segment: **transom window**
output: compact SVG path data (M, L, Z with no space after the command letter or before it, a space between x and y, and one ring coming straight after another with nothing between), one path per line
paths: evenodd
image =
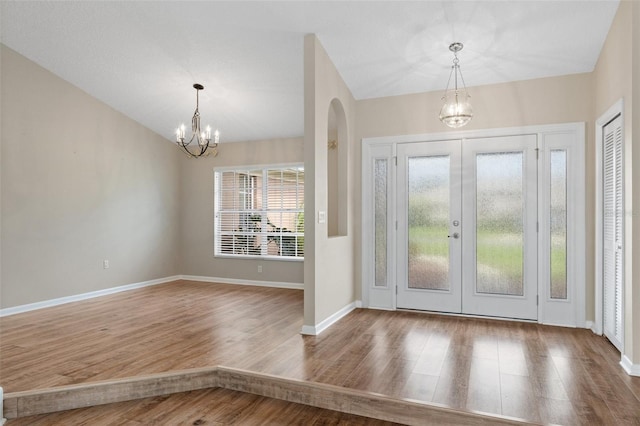
M260 168L220 169L214 171L215 190L215 209L214 228L215 256L252 257L265 257L299 259L304 259L304 169L302 165Z

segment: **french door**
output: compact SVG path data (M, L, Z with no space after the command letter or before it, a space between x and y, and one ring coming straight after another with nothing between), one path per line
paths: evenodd
M399 144L397 148L397 289L396 307L423 310L525 319L537 319L537 188L536 135L520 135L435 142L426 142Z

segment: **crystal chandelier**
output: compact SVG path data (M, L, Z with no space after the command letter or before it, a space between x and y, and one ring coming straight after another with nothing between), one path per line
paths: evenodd
M469 95L466 88L459 64L457 53L463 49L463 44L458 42L450 44L449 49L454 55L454 59L445 93L442 99L444 102L440 112L439 119L446 125L453 128L458 128L467 124L473 118L473 112ZM454 76L454 88L449 89L452 75ZM458 74L462 84L462 89L458 89Z
M176 131L176 141L178 146L182 148L187 155L193 158L197 158L211 154L215 157L218 153L217 148L219 141L219 131L215 130L212 141L211 127L209 126L202 132L200 124L199 101L199 91L204 89L203 85L197 83L192 86L196 89L196 108L192 120L192 137L185 143L185 126L183 123ZM198 142L192 145L193 141Z

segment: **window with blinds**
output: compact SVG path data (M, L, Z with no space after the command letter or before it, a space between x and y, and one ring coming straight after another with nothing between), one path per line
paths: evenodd
M225 170L214 171L215 190L215 207L214 228L215 256L291 258L296 259L304 259L304 168L299 165L295 166Z

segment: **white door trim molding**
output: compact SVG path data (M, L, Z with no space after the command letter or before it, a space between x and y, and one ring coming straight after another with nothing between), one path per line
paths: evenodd
M572 130L585 127L583 122L570 122L572 123L553 124L502 128L445 132L421 134L363 138L362 143L370 146L390 144L418 142L443 141L461 139L468 139L505 136L515 136L527 134L549 133L563 131Z
M596 186L595 207L596 205L595 220L595 268L594 272L595 282L595 320L593 329L596 334L603 335L603 249L603 239L602 235L603 231L603 216L601 207L603 203L603 170L602 166L603 158L603 130L604 126L619 115L623 119L622 126L624 130L624 105L622 97L596 120L595 128L596 146L595 182Z

